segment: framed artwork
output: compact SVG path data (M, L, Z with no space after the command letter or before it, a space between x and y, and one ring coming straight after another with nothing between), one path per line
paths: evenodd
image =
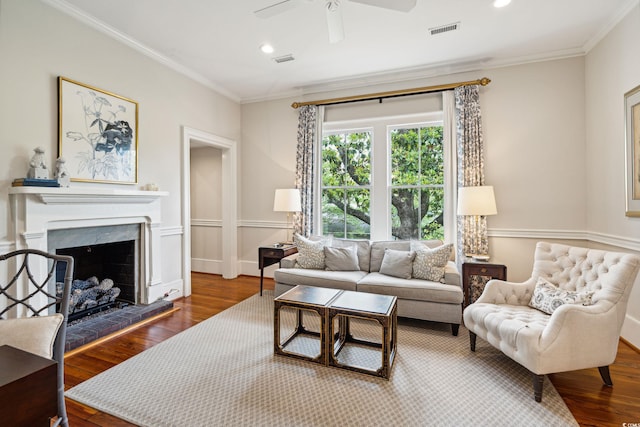
M630 217L640 217L640 85L625 94L625 132L626 154L626 192L627 196L626 211L626 215Z
M133 100L83 84L63 77L59 77L58 97L59 95L59 141L58 154L65 159L65 164L72 181L96 182L126 184L136 184L138 172L137 138L138 132L138 104Z

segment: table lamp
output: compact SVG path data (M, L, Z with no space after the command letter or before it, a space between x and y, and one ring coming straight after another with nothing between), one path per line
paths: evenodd
M300 191L297 189L275 189L274 205L273 210L276 212L287 212L287 239L285 244L292 244L293 240L289 235L291 227L291 213L301 211L301 202Z
M460 187L458 190L458 197L457 214L465 216L473 216L477 227L481 216L496 215L497 211L493 186L471 186L469 187ZM485 261L489 260L489 254L465 254L465 255L481 261Z

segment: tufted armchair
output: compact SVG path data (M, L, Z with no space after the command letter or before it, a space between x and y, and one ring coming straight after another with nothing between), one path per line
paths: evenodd
M494 280L489 281L479 299L464 310L462 319L470 334L470 348L475 351L476 337L479 336L533 373L534 397L536 401L541 402L544 374L598 367L605 385L612 386L608 365L614 362L617 352L620 331L624 320L630 292L640 268L640 258L634 255L539 242L536 247L531 278L522 283L517 283ZM551 292L545 293L549 289L556 289L555 293Z

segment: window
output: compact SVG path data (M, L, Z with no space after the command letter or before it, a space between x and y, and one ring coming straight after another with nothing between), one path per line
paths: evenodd
M370 238L370 195L371 173L371 131L351 131L346 132L323 135L322 146L322 211L323 235L331 234L336 237L351 238Z
M392 128L389 133L391 159L390 200L390 213L392 225L392 237L399 239L444 239L444 168L443 127L440 123L430 125Z
M347 107L331 110L323 125L323 136L318 159L317 205L315 224L321 225L322 234L343 238L359 238L375 240L402 239L433 239L450 240L454 237L455 213L451 198L455 191L451 186L455 181L455 169L450 166L450 141L443 125L446 120L441 104L429 112L361 118L369 111Z

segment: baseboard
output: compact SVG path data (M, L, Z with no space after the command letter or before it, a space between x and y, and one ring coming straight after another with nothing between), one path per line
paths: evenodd
M197 272L212 274L216 274L221 275L223 267L222 261L218 260L214 260L197 258L191 258L191 270Z
M620 337L620 340L630 347L631 349L640 354L640 348L637 347L623 337Z

